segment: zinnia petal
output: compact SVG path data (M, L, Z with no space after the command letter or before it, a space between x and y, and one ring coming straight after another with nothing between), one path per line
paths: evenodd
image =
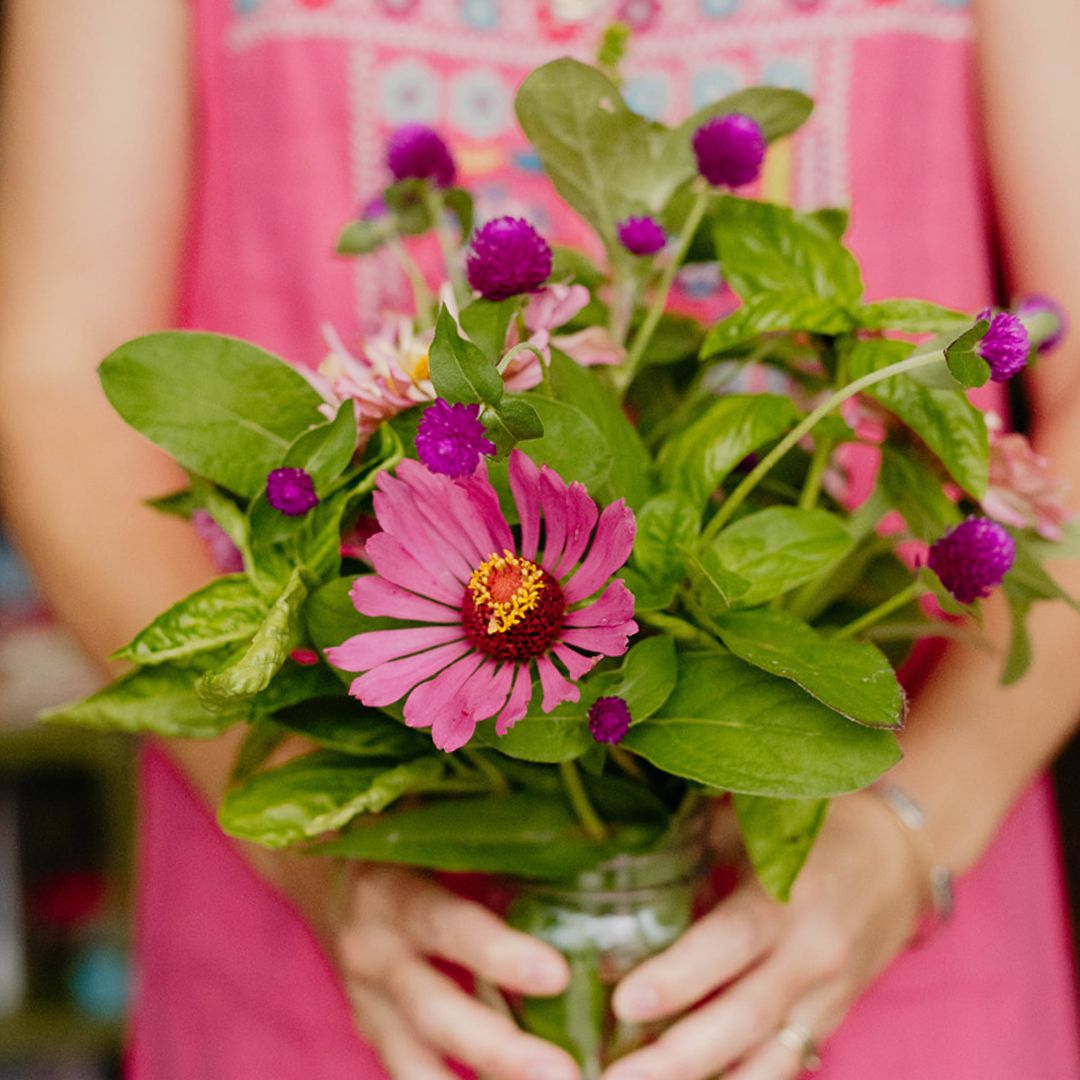
M441 705L432 726L432 739L438 748L448 752L454 751L465 745L471 738L478 723L497 712L505 700L509 689L512 669L505 665L503 671L496 671L495 663L489 662L474 672L448 701Z
M458 540L457 531L444 521L439 528L432 524L408 485L383 473L379 479L379 489L375 492L373 500L376 515L383 529L406 544L424 564L435 569L444 569L463 585L468 581L471 572L470 559L461 553L462 543L453 543L451 537Z
M607 656L620 656L626 652L629 636L637 632L637 624L631 620L618 626L581 628L564 630L560 637L561 641L591 652L601 653Z
M375 574L365 574L356 579L350 591L350 596L357 611L370 617L392 617L401 619L434 623L461 623L459 610L416 595Z
M569 613L563 624L568 627L592 627L620 625L633 618L635 603L635 598L622 580L614 580L598 599L585 607Z
M541 566L554 576L554 572L564 550L567 524L566 485L554 471L545 466L540 469L539 480L539 490L545 526L544 553Z
M350 686L350 694L370 707L382 707L398 700L418 683L427 679L470 650L468 642L462 640L411 656L382 664L355 679Z
M600 655L585 656L564 644L558 643L551 648L555 656L563 663L572 679L578 680L584 677L596 664L600 660Z
M326 650L327 659L334 666L346 671L365 671L392 660L464 638L462 627L458 624L448 626L431 626L369 631L355 635L340 645Z
M415 687L409 695L404 705L404 718L407 725L414 728L426 728L432 725L434 717L446 701L450 699L481 664L484 658L481 654L474 652L468 654L445 669L434 678Z
M539 471L537 467L527 455L516 449L509 455L509 482L521 525L521 539L520 554L526 559L534 562L538 548L541 506L540 502Z
M432 599L459 606L463 596L463 586L448 570L440 569L433 572L418 561L399 539L385 532L379 532L367 541L366 549L376 573L396 585Z
M486 558L492 553L491 538L483 522L477 519L466 493L457 482L433 474L417 462L406 459L398 464L398 475L416 490L418 505L422 507L429 522L433 511L436 519L442 518L441 525L445 527L447 513L452 519L451 530L464 557L474 564Z
M540 657L537 661L537 667L543 691L542 708L544 712L549 713L562 703L568 701L577 701L581 698L579 689L562 674L547 657Z
M553 576L560 578L570 571L581 557L585 550L600 513L595 502L591 499L584 485L578 482L572 482L568 487L566 500L567 514L567 533L564 551L558 564L552 572Z
M521 719L526 715L533 691L532 678L528 663L517 665L515 678L509 698L496 720L496 733L503 736Z
M600 517L593 542L588 554L576 574L571 578L564 591L567 603L575 603L592 595L613 573L624 565L632 550L636 528L634 515L621 499L606 507Z
M485 476L476 475L458 482L479 522L483 523L490 545L485 555L507 549L513 550L516 546L513 535L500 507L497 494Z

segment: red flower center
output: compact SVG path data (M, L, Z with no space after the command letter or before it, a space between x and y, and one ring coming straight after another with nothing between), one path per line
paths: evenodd
M566 605L559 582L539 566L508 551L500 555L492 555L475 570L466 589L461 608L464 629L469 643L480 652L500 660L525 661L541 656L549 649L561 629L566 611Z

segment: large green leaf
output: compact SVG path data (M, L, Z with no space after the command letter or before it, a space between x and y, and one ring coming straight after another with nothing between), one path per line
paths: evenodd
M299 436L289 449L283 462L283 466L303 468L311 475L317 490L321 493L347 469L357 449L358 435L355 405L349 400L342 403L333 420L315 427Z
M549 465L567 482L578 480L594 493L603 489L611 474L615 457L614 449L594 422L580 408L563 401L532 394L525 399L539 415L544 433L541 438L526 440L520 447L536 463Z
M701 518L700 511L684 493L675 490L665 492L648 501L637 514L637 525L633 553L634 565L647 580L657 588L670 588L677 585L686 575L684 549L693 546L699 532Z
M723 611L714 617L715 628L725 646L742 659L767 672L793 681L822 703L851 720L873 727L898 727L902 725L906 709L905 695L887 658L873 644L847 640L831 640L819 634L803 621L781 611Z
M248 648L240 655L221 668L203 675L197 687L201 700L210 709L228 708L238 700L249 698L265 690L300 640L300 612L308 593L302 571L297 567L254 635Z
M511 318L521 305L523 299L517 295L497 302L481 298L473 301L461 310L460 320L463 331L490 361L497 362L506 350L506 338Z
M51 710L41 715L40 719L45 723L68 724L95 729L128 733L150 733L166 737L205 738L217 736L234 724L248 719L251 713L250 702L240 702L223 710L212 712L205 708L194 690L199 668L167 664L131 671L84 700ZM204 664L208 658L204 655L199 658Z
M306 430L324 420L317 409L323 400L304 377L283 361L244 341L207 333L172 331L143 336L122 345L103 361L98 371L107 398L127 423L170 454L184 467L241 495L251 497L264 488L267 472L279 466L291 443Z
M254 774L227 792L217 814L220 826L230 835L275 849L340 828L360 813L377 813L405 794L435 787L446 769L445 759L432 755L400 764L375 761L361 763L355 758L322 750L296 759L280 767Z
M144 665L181 661L193 655L251 639L266 615L267 603L245 575L233 574L218 578L168 609L112 657Z
M727 526L712 543L710 550L720 565L729 572L749 582L750 587L733 601L739 607L752 607L772 599L821 574L844 558L853 546L853 540L842 519L824 510L777 506L753 513Z
M882 449L879 483L893 506L899 511L913 535L922 540L932 542L941 536L946 530L960 521L962 516L960 510L944 492L942 479L921 456L904 447L899 447L886 443Z
M623 852L643 849L656 840L663 826L659 821L647 820L618 826L609 840L600 843L587 840L576 818L562 799L529 791L500 797L477 799L440 799L410 810L390 813L370 821L358 822L350 831L318 849L323 853L349 858L385 861L452 871L503 873L541 879L564 879Z
M460 335L453 317L443 306L439 312L430 352L430 371L432 382L439 396L452 403L481 403L495 405L502 399L503 383L494 363L479 347Z
M633 726L621 744L663 770L708 786L749 794L803 798L832 796L868 785L900 759L899 749L893 733L855 725L820 703L791 682L768 674L733 656L717 653L693 653L680 656L678 685L658 714Z
M776 799L759 796L735 794L734 806L746 849L758 879L769 894L784 903L789 899L791 888L810 851L827 813L828 799Z
M852 325L851 316L832 298L822 298L804 291L784 290L750 294L738 309L712 326L708 332L700 349L701 357L707 357L733 349L763 333L785 331L804 331L817 334L836 335L849 330Z
M871 330L890 330L906 333L931 333L948 332L962 327L970 323L970 316L926 301L903 299L891 299L860 305L853 313L858 326Z
M900 374L870 387L867 393L900 419L920 437L962 488L977 499L983 496L987 485L988 435L984 415L968 401L962 389L936 389L921 385L907 375ZM854 379L905 359L912 351L913 346L904 342L877 339L857 342L847 359L850 378Z
M714 235L724 277L736 293L743 298L759 292L783 292L808 294L840 304L854 304L862 295L861 275L855 259L821 220L786 207L727 195L720 198L714 221Z
M799 91L785 88L758 86L740 89L717 101L701 107L676 128L677 137L674 141L690 147L692 136L696 129L712 117L737 113L749 116L759 124L766 139L771 142L795 131L809 118L813 108L813 100ZM689 162L692 167L694 162L691 156Z
M752 395L732 395L719 398L694 422L676 433L664 444L659 457L659 468L666 486L683 491L701 506L733 468L750 453L780 437L797 422L798 416L790 400L778 395L756 394Z
M613 497L623 497L635 511L647 498L651 489L651 460L636 429L629 421L612 393L598 378L594 369L583 368L557 349L553 349L550 376L553 391L558 399L570 402L590 420L601 433L606 443L613 451L608 479L609 494Z
M308 739L325 748L356 757L405 760L431 753L431 741L428 735L413 731L379 711L370 709L350 697L334 697L306 701L276 712L273 717L275 723Z

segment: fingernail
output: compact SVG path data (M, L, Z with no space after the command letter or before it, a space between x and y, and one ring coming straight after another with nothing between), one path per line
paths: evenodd
M549 1062L537 1063L526 1075L526 1080L578 1080L578 1074L577 1069L562 1065L554 1065Z
M520 968L520 978L523 987L537 994L552 994L557 993L563 988L565 981L565 974L560 965L534 961L526 961Z
M649 1018L657 1012L660 1006L660 999L656 990L648 986L633 986L619 996L615 1004L617 1013L624 1019L631 1020L640 1020ZM640 1080L631 1075L621 1080Z

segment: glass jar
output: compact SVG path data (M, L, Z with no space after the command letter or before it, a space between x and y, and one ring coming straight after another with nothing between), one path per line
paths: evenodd
M507 915L510 924L552 945L568 959L572 978L565 992L554 998L520 998L511 1004L517 1023L524 1029L567 1049L582 1066L582 1080L597 1080L606 1065L653 1040L671 1022L627 1023L616 1018L611 1007L612 991L621 978L647 958L664 950L680 937L691 923L697 896L705 876L705 814L691 815L669 834L663 847L642 853L621 855L562 884L515 881L515 896Z

